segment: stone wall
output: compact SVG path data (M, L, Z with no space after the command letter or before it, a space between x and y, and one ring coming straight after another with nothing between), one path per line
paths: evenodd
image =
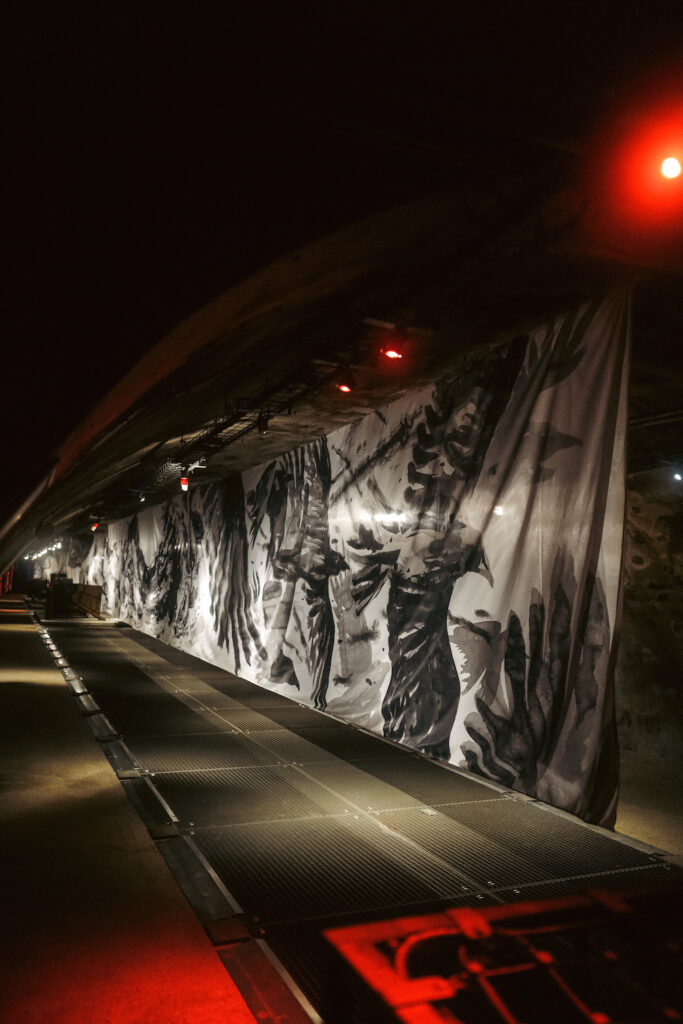
M652 758L680 761L683 751L683 546L682 485L672 480L663 480L660 472L658 480L646 479L630 483L627 497L626 544L624 567L624 604L621 642L616 674L617 722L621 750Z

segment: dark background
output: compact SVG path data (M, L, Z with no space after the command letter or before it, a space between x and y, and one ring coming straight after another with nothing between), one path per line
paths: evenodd
M212 12L141 4L86 7L14 5L4 25L6 171L4 229L6 254L2 413L4 495L42 469L52 449L132 364L182 318L279 254L351 221L454 184L454 166L471 174L525 175L535 163L563 154L565 173L580 176L635 114L680 89L683 60L683 18L678 4L502 3L471 10L455 3L327 4L297 2Z

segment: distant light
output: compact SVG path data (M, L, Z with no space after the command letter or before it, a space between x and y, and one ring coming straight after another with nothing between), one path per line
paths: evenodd
M403 355L402 353L393 348L381 350L381 353L386 357L390 359L402 359Z
M661 163L661 172L664 177L672 179L680 176L681 172L681 165L679 161L676 157L668 157Z
M100 523L96 522L91 525L91 531L94 532L96 531Z
M337 368L337 371L333 380L335 387L343 393L348 393L352 391L356 383L354 375L350 367L346 364L340 362Z
M674 479L678 481L681 481L683 478L683 476L678 472L674 474Z
M185 476L181 476L180 481L181 489L183 492L187 492L189 488L189 479Z
M144 494L141 494L140 497L140 502L143 503L145 502L146 498Z
M504 510L503 506L499 505L495 505L493 509L493 513L498 516L502 516L504 514Z

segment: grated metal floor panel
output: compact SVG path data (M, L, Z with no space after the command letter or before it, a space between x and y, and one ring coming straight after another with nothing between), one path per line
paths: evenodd
M421 803L430 805L501 799L502 794L495 789L472 779L426 760L417 754L405 759L359 760L354 758L352 763L374 777L401 790Z
M283 762L303 764L323 761L336 760L334 756L320 747L283 728L277 728L272 730L255 733L251 735L251 741L269 753L271 757Z
M137 736L124 736L128 747L141 767L155 773L176 772L222 768L244 767L275 763L276 759L266 751L252 743L248 738L237 734L218 734L208 733L182 737L168 736L159 737Z
M168 805L172 807L182 826L204 827L214 825L227 825L348 813L352 810L343 799L328 792L292 766L251 766L247 768L165 774L155 778L156 787Z
M607 871L640 866L651 861L648 855L552 812L542 810L540 806L506 799L502 804L443 806L438 809L454 821L466 826L479 836L493 840L518 856L538 865L548 874L561 877L593 871Z
M228 726L245 733L258 732L273 730L275 724L271 719L260 712L252 709L237 706L217 709L217 713Z
M460 896L466 883L445 865L440 865L418 848L408 847L398 838L382 831L379 824L348 816L250 824L221 829L215 828L199 830L195 837L196 843L247 914L262 921L293 921L334 916L374 908L395 908L448 896Z
M184 866L194 893L216 892L217 878L244 913L253 934L265 940L315 1007L324 1007L326 978L322 929L341 923L423 913L426 908L465 905L481 906L562 896L593 888L614 888L646 884L682 873L656 857L582 824L452 770L313 711L280 694L272 693L137 633L63 625L52 628L54 640L123 741L103 742L103 749L134 800L142 801L152 836L181 846L196 868ZM154 778L140 779L136 766ZM124 655L128 647L137 665Z
M292 732L298 736L309 741L329 753L346 760L383 758L410 759L411 753L390 743L361 732L348 725L339 724L320 728L292 728Z

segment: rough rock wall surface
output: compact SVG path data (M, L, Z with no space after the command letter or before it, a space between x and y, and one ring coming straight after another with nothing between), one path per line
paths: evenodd
M682 485L671 479L660 484L649 481L631 485L628 491L624 567L624 598L622 634L615 679L619 741L622 750L665 760L680 760L683 752L683 544Z

